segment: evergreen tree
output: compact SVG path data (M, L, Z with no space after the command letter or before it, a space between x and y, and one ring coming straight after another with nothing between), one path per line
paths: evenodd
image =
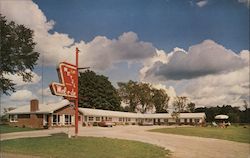
M102 75L98 75L94 72L88 70L80 74L79 79L79 106L81 107L92 108L109 110L120 111L121 109L120 103L120 99L116 90L112 85L108 78Z

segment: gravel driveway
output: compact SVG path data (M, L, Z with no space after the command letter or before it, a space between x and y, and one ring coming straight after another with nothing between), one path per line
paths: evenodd
M188 136L184 136L169 134L165 134L152 132L148 132L147 130L157 128L163 128L163 126L119 126L110 128L98 127L80 127L78 136L90 136L99 137L118 138L122 139L135 140L139 141L154 144L163 147L172 151L173 158L250 158L250 144L241 143L224 140L213 139ZM38 131L33 131L13 133L5 134L1 135L1 140L7 139L11 139L21 137L45 136L53 133L62 132L70 133L72 136L74 132L74 128L59 128L55 129ZM166 126L171 128L171 126Z

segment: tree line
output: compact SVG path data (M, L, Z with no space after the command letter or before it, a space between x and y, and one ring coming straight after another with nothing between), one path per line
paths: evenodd
M238 107L233 107L230 105L225 105L213 107L200 107L195 109L195 112L204 112L206 115L206 120L207 122L211 122L214 121L214 117L217 115L221 114L228 115L229 117L229 121L232 123L250 123L250 108L248 108L246 102L245 102L243 106L244 106L244 110L240 110L240 108Z
M168 111L170 98L164 89L157 89L148 83L136 82L137 81L119 82L117 83L118 87L116 89L108 79L109 78L102 75L98 75L92 71L88 70L79 74L79 106L82 107L102 109L129 112L137 112L144 113L148 112L163 113L167 113ZM230 105L226 105L214 107L202 107L196 108L194 103L189 101L187 97L183 96L178 96L174 98L172 103L173 111L172 116L177 119L180 113L196 112L194 113L202 112L206 113L206 121L210 122L214 121L214 117L219 114L225 114L229 116L229 122L250 123L249 113L250 109L248 108L246 101L244 104L245 110L240 110L239 107L233 107ZM127 106L121 106L121 101L123 101Z
M132 81L124 82L118 82L118 89L114 88L108 78L102 75L97 75L94 71L87 70L87 71L80 73L79 80L79 106L83 107L92 108L111 110L119 111L136 112L146 113L149 110L155 109L157 113L167 112L169 97L165 91L161 89L157 89L153 88L150 84ZM128 105L123 108L121 105L121 100Z

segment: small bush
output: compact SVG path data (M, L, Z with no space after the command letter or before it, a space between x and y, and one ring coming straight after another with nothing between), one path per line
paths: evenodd
M85 124L87 123L83 122L82 125L84 127L87 125Z
M94 126L98 126L98 122L94 122L93 125Z
M98 122L98 126L103 127L105 127L105 122Z
M127 123L126 121L125 125L129 125L128 121Z
M132 125L136 125L137 124L133 122Z

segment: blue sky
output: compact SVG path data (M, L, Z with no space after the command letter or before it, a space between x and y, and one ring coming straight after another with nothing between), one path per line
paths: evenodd
M1 1L1 12L8 19L24 25L34 30L34 39L37 44L35 50L40 52L40 58L34 72L36 77L33 82L28 84L21 82L19 76L9 76L18 83L16 87L17 92L3 97L2 104L5 106L26 104L32 98L41 98L41 89L44 89L45 101L51 102L59 99L50 95L47 86L53 81L58 81L56 69L57 64L62 61L74 62L74 50L76 46L81 50L80 61L80 66L90 66L96 73L107 75L115 87L118 81L136 80L150 83L159 88L164 88L173 97L177 95L186 95L199 106L211 106L229 104L240 106L244 100L249 99L249 67L249 0L203 0L199 1L193 0L131 0L63 0L57 1L45 0L23 1ZM42 76L42 58L44 58L44 70Z
M190 45L198 43L206 39L211 39L237 52L243 49L248 49L249 47L247 32L249 25L249 10L245 5L234 0L209 0L205 6L201 7L195 5L196 1L182 0L123 0L99 0L93 1L79 0L67 1L63 0L58 3L57 1L43 0L38 0L37 3L48 19L52 19L56 21L56 25L52 31L63 32L68 34L76 40L92 41L95 36L101 35L112 39L117 37L124 32L132 31L137 33L141 40L150 42L158 48L166 51L170 51L176 46L187 49Z

